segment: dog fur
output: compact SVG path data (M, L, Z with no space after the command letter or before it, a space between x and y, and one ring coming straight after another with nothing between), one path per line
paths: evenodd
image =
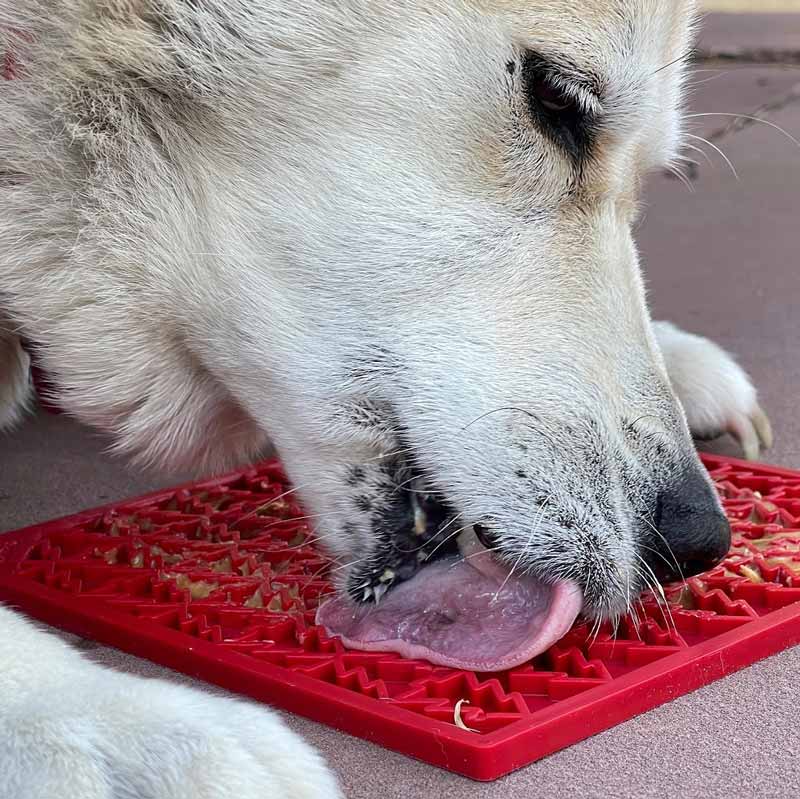
M332 556L342 559L339 588L349 591L381 557L400 479L416 474L469 524L482 523L500 537L499 555L544 577L580 580L590 616L618 616L641 588L639 519L698 462L691 439L732 431L752 458L771 435L749 379L731 357L711 342L650 319L631 230L643 178L678 153L683 131L679 110L694 16L691 0L589 0L309 1L299 4L265 0L0 0L1 42L16 62L17 77L0 85L0 427L16 423L30 402L30 376L20 337L30 341L70 414L113 435L118 451L144 465L204 471L240 464L275 446ZM336 797L339 789L316 755L265 709L101 670L7 610L0 611L0 769L15 799L53 797ZM554 92L567 97L584 134L567 134L547 121Z

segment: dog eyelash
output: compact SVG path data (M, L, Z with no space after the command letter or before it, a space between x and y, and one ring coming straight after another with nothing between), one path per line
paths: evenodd
M545 70L532 65L526 71L526 91L532 111L537 118L545 117L545 121L551 124L564 126L574 131L582 124L586 117L585 110L577 100L558 85L557 79L550 76Z
M577 98L563 88L562 81L547 61L537 54L529 52L523 61L522 74L523 84L532 120L545 135L567 152L574 161L581 162L587 155L592 143L595 118L594 113Z
M545 79L541 78L535 78L529 89L530 93L545 110L554 113L561 113L576 107L575 101Z

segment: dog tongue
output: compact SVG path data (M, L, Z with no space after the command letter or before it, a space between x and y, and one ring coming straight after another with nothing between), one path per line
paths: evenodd
M459 541L462 556L439 560L423 568L411 579L392 588L378 605L355 605L340 597L334 597L319 607L316 621L331 635L339 636L349 649L391 651L408 658L423 659L437 665L482 672L499 671L520 665L546 650L570 629L582 607L582 593L575 584L564 581L551 586L527 575L509 574L509 569L495 562L471 531Z

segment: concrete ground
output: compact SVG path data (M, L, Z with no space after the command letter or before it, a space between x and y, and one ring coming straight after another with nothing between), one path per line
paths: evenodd
M700 5L704 11L711 12L754 13L759 14L779 12L795 12L800 11L800 0L701 0Z
M736 353L757 382L776 429L777 443L768 460L800 469L800 415L796 414L800 367L796 348L800 338L800 279L797 256L800 246L800 148L774 126L800 139L800 18L788 16L711 16L704 37L703 50L723 56L723 61L698 68L692 107L701 112L756 114L769 121L765 124L723 116L695 118L693 128L723 151L736 169L738 179L715 150L704 145L710 161L694 152L699 163L689 191L679 180L658 176L648 190L648 211L638 233L655 312L699 333L709 335ZM800 652L798 647L561 752L496 783L479 785L296 717L288 722L319 747L341 776L349 799L403 799L434 796L488 798L663 797L718 799L733 797L792 797L800 795L800 731L796 716ZM66 419L39 415L4 442L0 464L0 530L12 528L165 485L166 477L135 474L103 453L104 441ZM84 643L94 658L129 670L181 680L186 679L112 650ZM733 451L730 441L721 441L714 449ZM782 63L748 63L755 53L761 60Z
M752 13L759 14L780 12L800 12L800 0L701 0L700 5L704 11L711 12Z

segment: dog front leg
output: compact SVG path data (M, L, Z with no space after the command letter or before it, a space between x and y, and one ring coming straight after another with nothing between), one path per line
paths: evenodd
M0 605L0 796L18 799L51 799L60 795L72 799L115 799L119 797L146 797L150 799L337 799L342 796L332 776L317 754L265 707L202 692L161 680L139 678L100 667L14 612Z
M748 375L736 362L732 356L709 339L683 331L670 322L653 322L654 331L666 364L671 383L685 411L691 432L695 438L702 440L714 438L728 432L739 442L747 459L756 460L763 449L767 449L772 445L773 437L769 419L758 403L756 391Z

